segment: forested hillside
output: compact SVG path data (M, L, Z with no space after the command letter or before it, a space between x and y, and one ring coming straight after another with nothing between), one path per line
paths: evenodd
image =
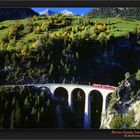
M127 18L132 19L130 18L135 19L140 19L140 13L139 15L140 11L140 8L139 7L135 7L131 8L133 7L125 8L127 7L122 8L121 6L121 8L117 7L110 7L106 8L108 7L105 7L101 8L95 8L92 10L87 14L86 15L94 17L101 17L105 18L110 17L116 17Z
M0 64L1 62L0 71L0 80L1 84L14 84L37 83L46 83L50 82L65 83L80 83L87 84L92 81L99 83L117 85L118 81L120 81L126 71L134 72L138 69L140 64L138 63L140 59L139 51L137 51L139 48L139 40L140 24L139 20L134 20L130 21L125 19L119 18L109 18L105 19L97 18L81 17L73 16L67 17L63 15L55 14L55 15L46 17L44 16L34 16L28 19L16 20L5 21L0 23ZM128 57L131 63L128 63Z

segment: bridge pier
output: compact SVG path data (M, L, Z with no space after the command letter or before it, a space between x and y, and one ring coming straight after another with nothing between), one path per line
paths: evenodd
M101 123L100 128L102 128L103 122L105 118L106 114L106 102L108 93L104 94L102 94L103 98L102 110L101 117Z
M84 117L84 128L90 128L91 126L91 118L90 105L90 98L89 94L85 94L85 104Z
M73 91L68 91L68 104L72 111L73 105L72 95L71 92Z

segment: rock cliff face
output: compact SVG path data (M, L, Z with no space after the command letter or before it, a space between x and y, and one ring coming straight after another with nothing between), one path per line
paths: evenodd
M120 85L117 91L111 94L109 102L108 107L106 113L104 117L103 126L102 124L102 129L140 129L140 114L139 110L140 106L140 72L139 70L136 74L136 76L131 76L127 73L125 76L127 77Z
M140 106L140 100L135 100L137 101L133 101L128 107L124 107L124 111L123 109L122 113L114 113L110 111L108 111L104 120L104 122L102 126L102 129L122 129L120 128L127 129L135 129L135 128L139 129L140 127L139 128L140 118L140 114L139 110ZM116 116L118 116L119 126L117 123ZM130 126L128 126L128 123L130 123ZM127 118L130 120L125 120ZM120 109L119 111L121 111ZM131 115L133 116L130 116ZM129 117L131 118L128 118ZM127 121L129 122L126 122Z
M36 12L29 8L0 8L0 21L14 19L21 19L36 15L38 15Z

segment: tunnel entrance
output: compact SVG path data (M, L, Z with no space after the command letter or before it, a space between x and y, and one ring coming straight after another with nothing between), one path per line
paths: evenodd
M99 129L101 124L101 119L102 107L103 99L102 95L99 91L93 90L95 91L91 91L89 97L90 95L90 107L91 111L90 109L91 113L91 128Z
M72 110L74 114L77 119L78 124L81 129L83 126L84 118L84 114L85 100L85 93L82 89L78 88L77 88L73 90L72 93Z
M112 93L109 93L106 98L106 108L107 110L111 99Z
M68 92L65 88L61 87L57 87L59 88L56 88L54 92L54 96L61 102L69 104L68 103Z

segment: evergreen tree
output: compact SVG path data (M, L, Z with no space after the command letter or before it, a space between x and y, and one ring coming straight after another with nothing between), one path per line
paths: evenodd
M4 122L5 122L3 113L1 113L0 118L0 128L3 128L4 126Z
M10 62L8 54L7 54L5 58L5 66L9 66L10 64Z
M14 128L15 126L15 110L13 110L11 114L11 123L10 128Z
M54 68L53 64L50 65L49 74L51 76L53 74Z
M136 80L140 81L140 70L139 68L136 74L135 73L136 79Z

